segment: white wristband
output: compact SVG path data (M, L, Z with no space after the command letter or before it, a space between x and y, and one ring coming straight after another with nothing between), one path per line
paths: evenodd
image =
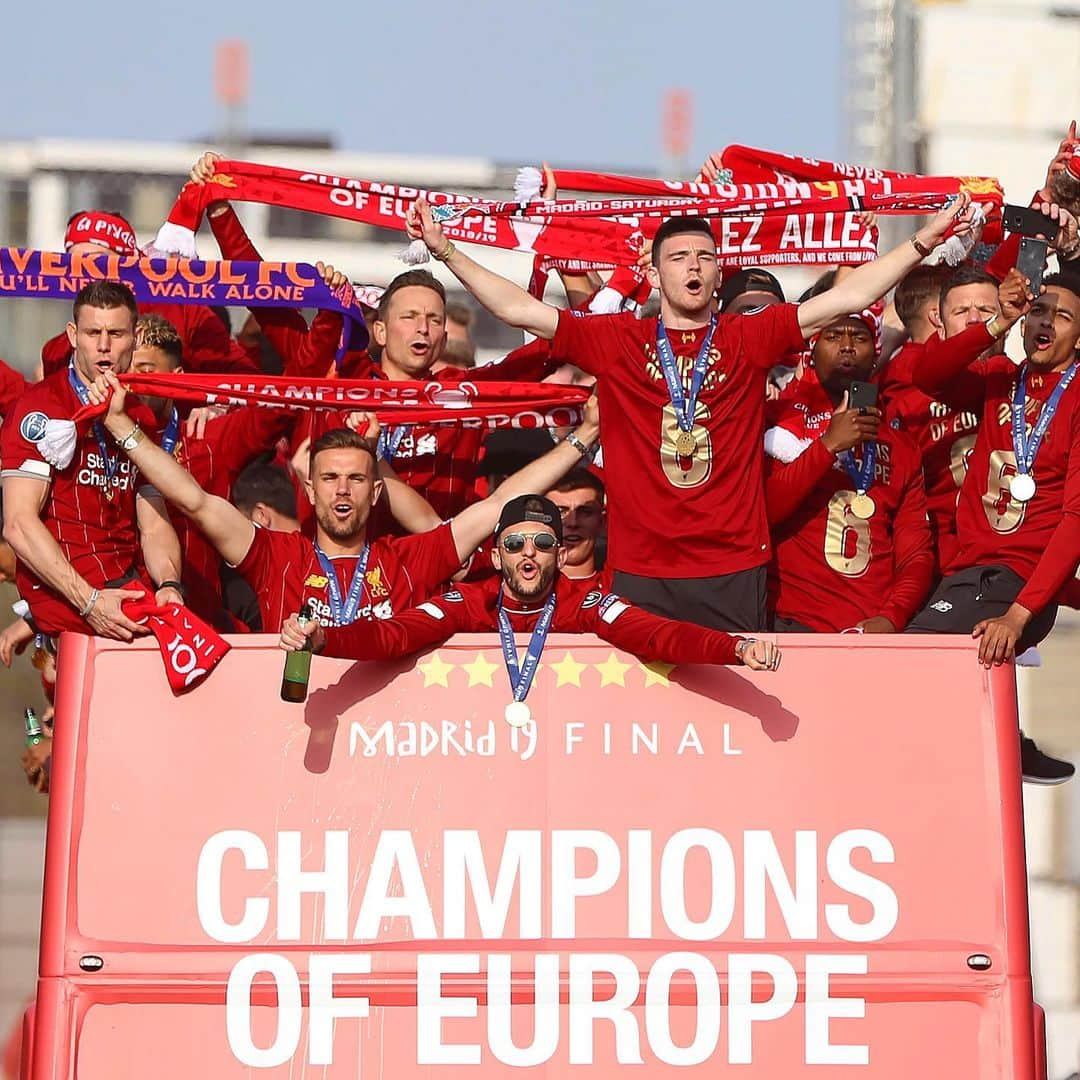
M97 602L100 596L100 590L95 587L92 591L85 606L79 613L80 617L85 618L90 614Z

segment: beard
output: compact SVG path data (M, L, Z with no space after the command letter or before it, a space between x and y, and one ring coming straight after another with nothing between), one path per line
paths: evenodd
M504 565L502 569L502 577L510 593L518 599L525 601L548 595L558 569L557 563L553 562L549 565L541 566L539 574L533 582L522 582L515 570Z
M331 539L337 542L347 542L359 536L362 532L367 520L360 520L360 515L356 510L344 521L340 520L334 516L331 508L316 508L316 519L323 532Z

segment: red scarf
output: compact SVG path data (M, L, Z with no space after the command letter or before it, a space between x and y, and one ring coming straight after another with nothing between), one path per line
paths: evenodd
M174 694L180 694L196 687L207 678L231 647L216 631L186 607L178 604L159 606L150 594L123 602L123 613L134 622L147 625L157 640L164 664L167 678Z
M590 394L586 388L548 384L501 382L387 380L381 379L297 378L259 375L140 374L129 372L118 377L128 390L138 394L211 404L238 405L253 403L269 407L373 412L381 424L416 423L455 423L484 420L489 428L550 428L576 425L581 419L581 405ZM79 428L106 412L106 404L82 406L72 419L50 419L36 446L44 459L58 469L68 468L77 447Z
M185 184L154 247L193 257L195 233L207 204L220 199L266 203L401 230L411 202L423 196L443 218L443 229L451 239L611 268L635 263L643 242L672 213L712 217L722 263L727 266L869 261L876 256L875 238L854 221L854 212L867 209L882 213L920 213L938 209L963 186L973 186L956 178L912 177L882 174L882 179L851 180L830 175L820 182L699 184L567 171L555 173L560 184L577 190L626 193L620 198L496 201L236 161L221 161L209 184ZM1001 202L997 181L977 180L992 202L994 191Z
M581 404L589 395L588 389L551 384L501 382L437 381L319 378L295 379L287 376L243 375L202 375L186 372L174 374L148 374L126 373L119 378L128 390L140 394L214 404L237 405L252 403L273 407L373 411L381 424L453 422L494 418L500 426L523 427L563 426L578 422ZM76 423L93 418L105 412L105 405L86 405L75 414Z

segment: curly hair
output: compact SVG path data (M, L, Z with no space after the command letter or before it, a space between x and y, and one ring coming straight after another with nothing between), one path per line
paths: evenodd
M158 348L174 361L174 367L181 365L183 358L183 342L178 332L170 321L157 314L144 314L138 318L136 325L136 348Z

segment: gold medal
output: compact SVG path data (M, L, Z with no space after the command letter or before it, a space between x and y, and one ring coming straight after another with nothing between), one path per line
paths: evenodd
M867 493L857 493L851 501L850 506L853 515L861 520L866 520L872 517L876 509L876 505L873 499Z
M680 430L675 442L675 448L678 456L686 458L691 458L695 456L697 448L697 442L691 432Z

